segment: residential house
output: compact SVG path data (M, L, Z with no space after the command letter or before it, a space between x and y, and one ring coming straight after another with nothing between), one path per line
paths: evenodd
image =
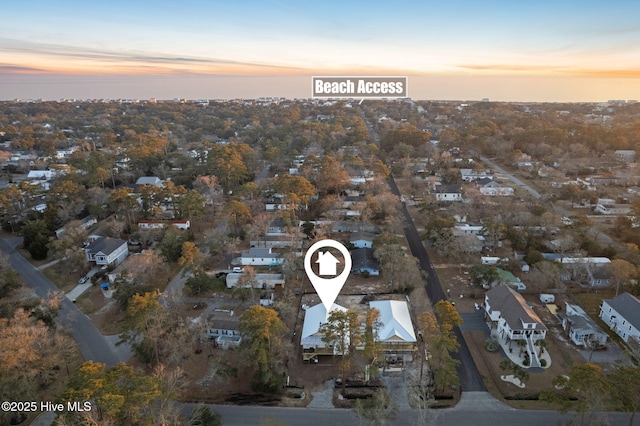
M182 220L171 220L167 221L153 220L140 220L138 223L138 227L141 229L162 229L168 224L172 225L181 230L186 230L190 229L190 221L186 219Z
M417 348L417 342L407 302L405 301L383 300L381 301L371 301L369 304L370 308L376 308L380 313L379 320L381 324L377 331L377 340L385 354L385 357L388 362L393 362L397 360L412 361L413 355Z
M242 337L239 331L239 322L238 317L233 316L233 310L228 314L217 312L209 316L207 323L208 324L207 331L209 339L215 342L218 347L224 349L233 349L238 347L242 341Z
M603 175L587 177L585 181L594 186L619 185L627 185L627 178L622 176L616 176L612 174L605 174Z
M539 317L526 302L522 295L505 285L499 285L485 293L485 318L489 323L491 331L496 333L499 337L508 341L525 340L527 349L529 355L531 367L541 367L534 345L535 341L545 339L547 329Z
M567 335L574 344L581 346L587 349L592 349L606 345L608 337L607 333L598 326L580 306L566 302L566 312L563 316L562 321L562 327L567 333Z
M477 187L482 188L495 188L500 187L500 184L496 181L495 181L491 178L487 177L475 180L475 183Z
M489 173L485 170L477 170L466 168L461 168L460 171L462 180L465 182L469 182L476 181L480 179L487 179L491 180Z
M317 360L318 355L334 355L339 354L334 346L323 341L324 334L321 330L323 324L327 322L329 313L323 304L321 303L314 306L306 308L305 313L301 336L301 343L303 350L303 360L308 361ZM346 312L347 309L334 303L329 311L338 310Z
M95 240L84 248L87 262L95 262L96 265L109 265L116 266L122 262L128 255L128 246L126 241L120 239L108 237L102 237Z
M366 203L366 200L364 196L360 195L349 195L345 197L340 201L340 207L344 209L349 209L357 207L362 204Z
M274 195L266 199L265 204L265 210L269 212L283 210L289 210L295 207L292 203L284 202L284 196L278 194L274 194Z
M254 240L250 240L250 247L260 248L267 249L277 248L292 247L301 250L302 246L302 240L288 236L266 236L258 237Z
M376 234L380 233L379 229L372 225L364 225L358 222L348 221L335 221L331 226L331 231L335 233L355 232L359 231L363 231Z
M612 299L604 299L600 308L600 318L628 344L631 340L640 340L640 300L636 297L627 292L625 292Z
M162 188L164 185L164 181L157 177L153 176L145 176L138 178L135 184L136 186L147 185L153 185L157 187Z
M257 266L276 266L281 265L283 260L278 253L273 253L271 248L256 248L254 247L249 249L249 252L242 253L241 257L239 258L240 264L244 266L248 265Z
M522 282L520 278L516 277L514 274L509 271L505 270L501 268L495 268L498 274L498 278L492 284L491 282L491 287L493 287L505 285L509 287L518 291L522 291L526 290L526 285Z
M584 285L588 285L594 287L601 287L609 285L611 276L608 270L603 267L611 263L610 259L606 257L581 257L577 258L569 257L558 257L553 260L560 263L563 267L560 278L564 281L575 281Z
M634 150L617 150L613 152L615 153L614 154L619 161L626 163L634 163L636 159L636 151Z
M462 201L462 190L460 184L446 185L442 184L436 186L435 192L437 201Z
M468 235L479 235L483 229L483 225L472 225L465 223L456 223L452 231L452 234L457 237L457 236Z
M87 230L97 223L97 219L93 217L89 216L87 216L80 220L80 222L79 227L82 229ZM63 234L65 231L65 227L61 227L63 228L60 228L55 231L56 237L56 238L60 238Z
M613 204L597 204L594 210L595 212L600 213L606 215L628 215L631 211L631 204L621 204L615 203Z
M351 273L358 274L364 273L373 276L378 276L380 273L380 263L373 255L373 250L370 248L359 248L351 251L351 256L352 262Z
M234 272L226 275L226 284L227 288L233 288L241 286L248 288L252 286L255 288L268 289L275 289L284 287L285 280L283 274L256 274L249 282L247 274Z
M510 187L496 186L485 186L480 188L481 195L490 196L510 196L514 194L514 189Z
M372 244L375 237L375 234L369 232L363 231L350 232L349 241L355 248L372 248Z
M274 219L268 226L267 231L264 235L271 236L284 236L288 235L287 230L287 226L285 222L280 219Z

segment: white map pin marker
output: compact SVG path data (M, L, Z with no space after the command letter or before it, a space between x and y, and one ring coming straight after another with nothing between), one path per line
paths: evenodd
M351 271L352 261L349 251L344 245L337 241L329 239L325 239L315 243L310 247L306 253L304 261L305 272L321 300L328 314L331 307L345 283ZM341 262L328 251L320 251L316 261L319 265L319 275L312 270L311 260L314 253L325 247L337 249L343 255L344 261L344 269L339 275L336 272L336 264ZM333 278L322 278L319 276L337 275Z

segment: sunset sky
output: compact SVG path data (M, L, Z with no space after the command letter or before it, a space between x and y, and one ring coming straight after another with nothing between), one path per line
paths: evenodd
M132 0L101 2L71 1L58 2L40 1L3 2L0 32L0 100L19 98L230 98L267 96L310 97L312 75L409 75L409 96L415 99L481 99L527 101L602 101L610 99L640 99L640 1L542 1L532 2L500 1L401 2L329 1L301 4L289 1L268 1L223 2L214 0L177 2Z

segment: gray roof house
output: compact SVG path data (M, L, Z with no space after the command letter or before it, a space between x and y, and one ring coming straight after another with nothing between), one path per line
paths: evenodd
M102 237L95 240L84 248L87 261L96 263L96 265L119 265L128 255L128 246L126 241L120 239L108 237Z
M569 338L577 345L589 349L605 345L607 341L608 337L607 333L593 321L583 309L577 305L566 303L566 314L564 314L562 321L562 328L566 331Z
M367 273L372 276L376 276L380 274L380 264L378 260L373 256L373 250L369 248L359 248L351 251L352 265L351 269L351 273Z
M626 291L612 299L604 299L600 308L600 318L626 342L628 343L631 338L640 339L640 300Z
M225 349L230 349L237 348L242 341L242 337L239 331L239 319L237 316L233 316L233 311L228 314L216 312L207 317L207 332L209 339L215 342L216 346Z
M530 357L532 367L540 367L539 358L534 346L534 341L545 339L547 328L540 318L526 302L522 295L505 285L499 285L485 293L485 317L490 324L491 330L496 332L502 338L513 340L525 340L527 344L527 351Z
M462 201L462 192L461 185L457 184L452 184L450 185L438 185L435 190L436 196L436 200L441 201Z

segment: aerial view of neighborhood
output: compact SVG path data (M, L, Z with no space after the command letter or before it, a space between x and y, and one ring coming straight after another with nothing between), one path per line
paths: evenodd
M363 22L341 26L360 11L345 4L343 17L286 2L253 8L192 2L181 12L130 10L140 23L109 6L91 6L71 18L72 2L56 10L43 1L27 22L27 5L8 6L9 35L0 37L0 425L195 425L640 425L640 101L637 24L629 20L640 8L623 2L604 13L592 4L567 29L536 38L531 24L506 3L497 17L465 0L457 35L437 46L422 43L444 30L437 18L429 29L400 29L385 39ZM400 17L418 25L407 5L398 11L364 11L371 23ZM567 13L569 1L526 11L552 26L548 12ZM596 21L605 35L591 46L587 28ZM167 35L155 26L170 22L177 27L190 21L198 30L172 28ZM254 29L270 19L284 27L264 34ZM439 5L433 15L449 20L453 9ZM201 26L217 13L221 28ZM473 16L484 17L496 26L475 24ZM311 16L327 25L310 30ZM462 41L469 28L485 29ZM105 25L119 34L100 35ZM521 19L517 30L506 16Z

